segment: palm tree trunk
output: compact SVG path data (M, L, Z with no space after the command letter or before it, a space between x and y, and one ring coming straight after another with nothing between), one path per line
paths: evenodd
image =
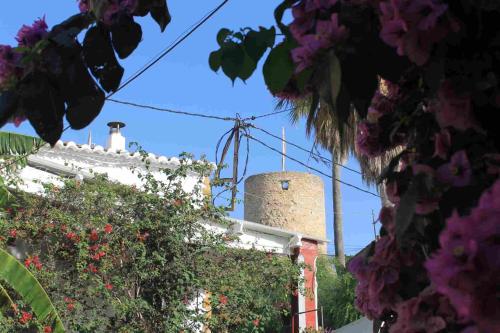
M341 174L340 171L340 167L338 164L332 163L332 181L333 203L333 214L334 216L333 221L335 254L339 262L339 264L345 267L345 257L343 237L342 204L341 192L340 183L335 179L340 179ZM332 152L332 161L337 162L336 154Z
M382 207L392 207L393 205L391 201L389 200L386 192L386 188L384 183L381 183L379 186L379 190L381 201Z

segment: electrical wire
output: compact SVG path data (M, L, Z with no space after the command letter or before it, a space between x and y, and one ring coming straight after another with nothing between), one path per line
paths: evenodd
M108 101L120 104L137 107L138 108L149 109L157 111L166 112L175 114L191 116L204 118L220 120L229 121L236 121L238 118L230 117L225 117L209 115L199 113L195 113L164 108L157 107L141 104L130 102L124 101L108 98Z
M257 139L249 134L245 134L252 140L277 153L305 167L318 173L331 179L333 179L334 178L330 175L318 169L309 166L305 163L286 154L270 146L262 141L258 139ZM357 186L335 178L335 182L336 181L342 184L355 189L362 192L372 195L376 197L380 197L378 194L368 191Z
M113 92L108 95L107 98L108 99L131 83L152 67L184 41L204 24L223 7L230 1L228 0L224 0L217 6L211 11L199 20L187 33L185 32L175 39L174 42L158 55L151 60L141 69L133 75L122 84Z
M321 160L327 162L331 164L332 163L352 172L359 174L363 174L360 171L353 169L343 165L343 164L335 162L317 153L314 153L311 148L311 150L309 150L294 143L286 140L284 140L280 137L262 128L258 127L253 124L250 124L251 127L256 129L272 137L280 140L292 146L310 154L310 155L318 157Z

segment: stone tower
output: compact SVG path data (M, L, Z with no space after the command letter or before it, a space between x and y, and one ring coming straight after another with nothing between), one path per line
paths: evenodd
M324 183L318 176L302 172L274 172L255 175L245 180L244 209L244 219L250 221L294 231L326 240Z

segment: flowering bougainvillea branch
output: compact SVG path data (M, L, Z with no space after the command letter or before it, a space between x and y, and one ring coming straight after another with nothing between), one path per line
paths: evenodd
M86 126L98 115L104 104L105 92L112 92L118 90L124 71L115 56L115 52L121 60L126 58L136 49L142 38L142 30L140 25L134 21L134 17L150 14L163 32L170 21L170 15L165 0L79 0L78 5L80 13L71 17L64 22L50 29L44 17L38 19L31 25L23 25L15 38L18 44L14 46L0 44L0 127L10 121L17 126L27 118L42 139L53 145L60 137L63 130L63 117L67 119L71 128L80 129ZM83 45L77 40L77 36L84 31Z
M297 0L283 2L277 9L277 25L283 36L277 39L265 61L263 74L270 92L279 98L294 101L308 97L313 103L310 113L315 113L318 105L327 106L341 121L355 111L359 119L356 142L358 152L371 159L397 146L403 149L387 166L380 176L393 207L384 207L379 215L382 225L380 238L352 260L349 267L358 280L356 304L361 311L376 323L375 331L395 333L448 332L498 333L500 313L498 286L500 282L500 248L497 241L500 236L499 186L500 166L500 137L496 118L500 111L500 35L497 29L486 28L499 23L500 13L499 1L393 0ZM283 14L289 8L292 20L282 23Z

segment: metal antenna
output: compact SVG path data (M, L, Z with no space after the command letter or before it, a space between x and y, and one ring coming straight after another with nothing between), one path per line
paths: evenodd
M285 127L282 127L282 164L282 171L285 172L285 168L286 154L286 140L285 131Z

